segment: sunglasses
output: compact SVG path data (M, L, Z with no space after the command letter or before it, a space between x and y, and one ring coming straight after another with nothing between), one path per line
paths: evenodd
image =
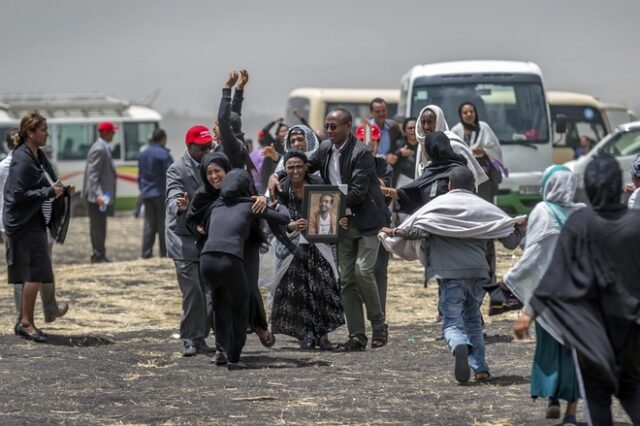
M335 130L340 126L341 126L348 123L346 122L341 123L336 124L330 123L325 123L324 125L324 129L326 130L330 130L334 131Z

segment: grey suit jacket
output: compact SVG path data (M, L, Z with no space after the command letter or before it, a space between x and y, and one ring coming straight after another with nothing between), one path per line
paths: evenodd
M198 188L203 185L200 172L186 152L169 167L167 173L165 209L166 207L165 231L167 255L174 260L184 260L199 261L199 251L196 246L196 239L186 227L186 212L178 212L176 200L186 192L191 201Z
M110 198L109 205L113 205L116 197L116 171L115 166L110 154L107 150L110 149L100 139L93 144L88 152L83 181L83 198L94 204L98 196L108 192L110 193Z

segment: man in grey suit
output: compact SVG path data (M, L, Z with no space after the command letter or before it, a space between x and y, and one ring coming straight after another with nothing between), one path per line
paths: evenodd
M109 262L106 253L105 245L107 226L107 215L112 214L116 195L116 171L109 146L118 127L106 120L98 125L99 138L91 147L88 153L84 174L83 187L83 198L87 201L92 249L91 262L96 263Z
M185 141L187 146L186 152L173 163L167 171L166 192L166 224L165 228L167 255L174 260L178 282L182 295L183 313L180 326L180 334L184 347L183 356L212 353L216 350L207 346L204 340L211 328L210 313L207 308L206 285L200 278L199 267L199 251L196 246L196 239L186 227L186 214L189 202L197 190L203 183L198 166L203 156L211 150L213 138L206 126L194 126L188 130Z

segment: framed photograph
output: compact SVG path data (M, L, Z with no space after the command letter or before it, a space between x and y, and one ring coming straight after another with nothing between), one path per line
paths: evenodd
M309 224L303 236L310 242L327 243L337 243L340 231L338 223L339 219L344 216L345 206L343 188L336 185L306 185L304 188L304 196L303 213Z

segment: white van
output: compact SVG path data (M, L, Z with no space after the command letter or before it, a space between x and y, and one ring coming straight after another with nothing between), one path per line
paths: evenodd
M72 214L81 215L85 213L85 204L80 201L86 157L90 147L97 138L97 125L103 121L110 121L120 127L110 145L117 173L117 188L116 209L133 209L139 196L137 158L141 147L147 143L150 133L159 126L161 115L151 108L98 94L89 95L0 95L0 137L4 137L5 132L13 127L18 127L21 117L30 111L35 109L47 118L50 134L47 144L51 151L51 161L61 180L76 186L77 191L72 200ZM6 148L3 140L1 144L3 153Z
M396 115L399 97L399 91L395 89L348 89L326 88L298 88L291 92L287 101L285 121L290 126L301 122L295 115L294 110L298 111L308 122L311 128L319 134L323 134L324 121L329 111L339 107L349 110L352 115L354 129L361 124L362 119L370 116L369 102L377 97L384 99L387 104L389 119Z
M542 172L552 161L551 127L542 74L538 65L529 62L478 60L438 63L415 66L402 77L399 114L405 116L416 116L425 105L434 104L443 109L448 124L452 127L459 122L458 107L464 101L473 102L477 107L479 119L488 123L500 140L505 163L510 172L509 177L504 178L497 195L497 204L509 213L527 213L540 199L539 191Z
M631 184L630 169L631 165L636 155L640 154L640 121L636 121L621 125L612 133L605 137L588 153L575 160L565 163L574 173L578 180L578 189L576 195L576 200L586 202L587 198L584 188L584 176L587 166L595 156L604 153L613 155L616 159L622 171L623 180L624 184Z

